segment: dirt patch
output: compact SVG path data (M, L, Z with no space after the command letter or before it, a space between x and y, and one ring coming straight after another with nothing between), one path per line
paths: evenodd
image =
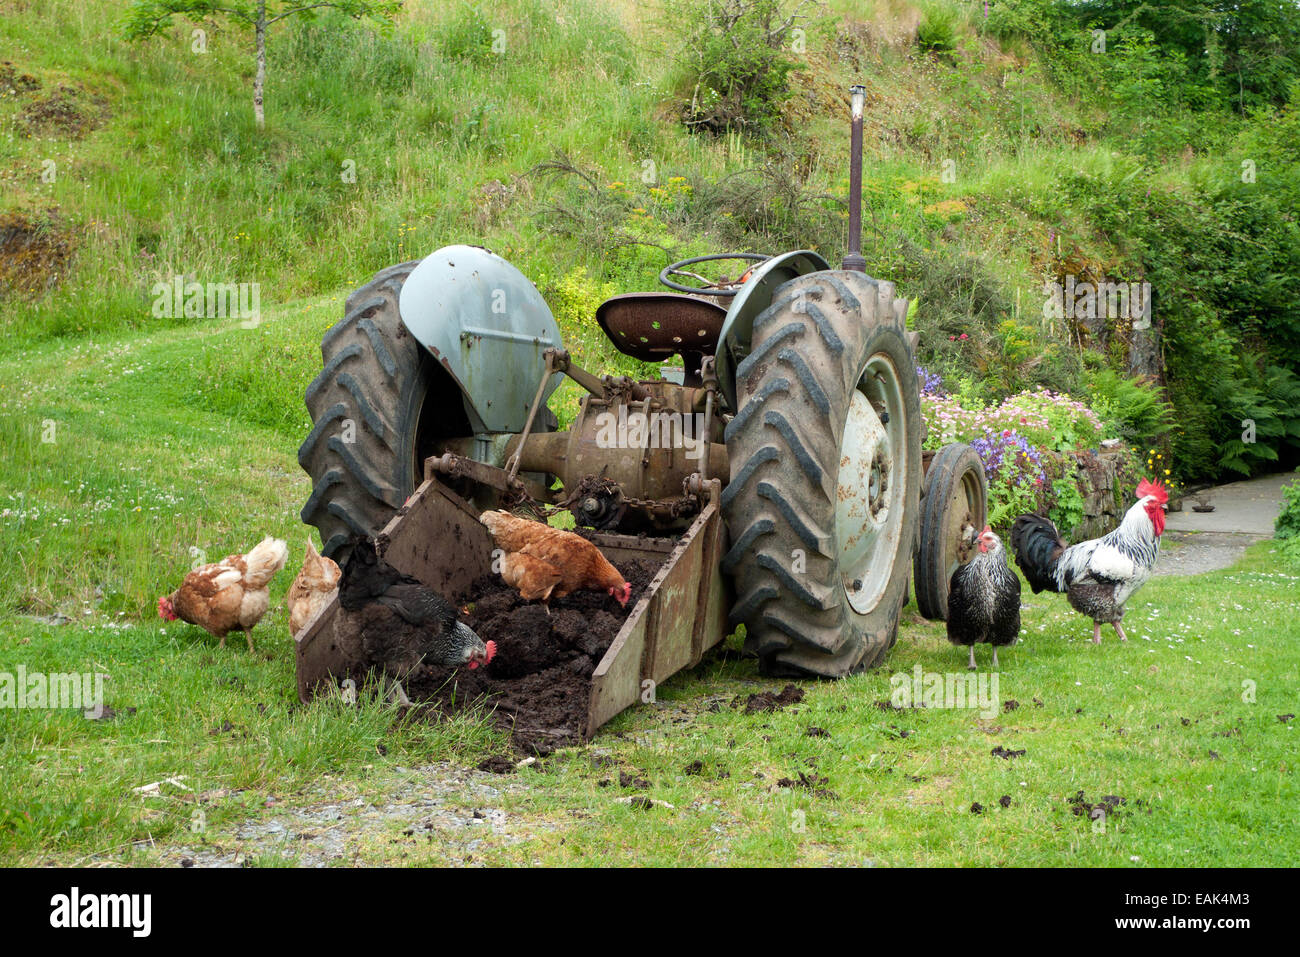
M73 252L71 233L57 213L49 213L36 219L30 219L16 212L0 215L0 300L9 294L38 295L52 289L66 275Z
M21 134L29 138L47 136L73 140L79 139L104 123L107 117L107 108L103 101L76 87L60 86L47 95L31 102L18 114L17 125Z
M631 596L625 607L604 592L584 591L550 601L550 615L539 603L526 601L494 575L478 579L471 589L466 622L484 641L496 641L497 654L486 668L474 670L421 666L404 683L408 695L435 716L480 707L491 709L497 725L510 731L513 747L521 754L547 755L558 748L581 743L587 715L592 673L660 567L649 560L620 563L620 570L631 585Z
M809 774L799 770L796 779L782 778L777 781L777 787L795 790L803 790L817 797L832 800L838 800L838 795L825 786L830 783L827 777L815 773Z
M0 65L0 95L22 95L40 89L41 83L36 77L23 73L10 61L2 61Z
M1027 753L1025 749L1013 750L1005 748L1004 746L998 745L991 750L991 755L1008 760L1021 757Z
M618 774L618 784L620 788L639 791L649 790L653 785L648 779L638 777L633 774L620 770ZM599 787L609 787L613 783L611 779L603 779L597 783Z
M801 702L806 693L800 688L792 684L787 684L779 693L773 692L764 692L750 695L744 699L739 696L732 702L732 707L743 707L745 715L751 715L757 713L773 712Z
M1104 795L1095 803L1088 801L1084 792L1080 790L1066 800L1075 816L1086 816L1092 819L1105 816L1112 816L1128 803L1125 797L1114 795Z

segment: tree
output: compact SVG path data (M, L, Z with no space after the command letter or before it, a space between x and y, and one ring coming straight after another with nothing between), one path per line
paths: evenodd
M168 28L174 16L181 15L193 18L223 18L240 25L253 27L255 36L256 66L253 90L253 106L257 127L264 126L263 94L266 72L266 37L268 29L276 23L294 16L312 17L320 9L333 8L355 19L367 18L389 24L402 5L401 0L326 0L322 2L283 0L134 0L125 17L125 30L128 38L135 40L151 37Z
M1162 57L1181 52L1191 76L1200 82L1213 82L1225 96L1236 101L1238 111L1244 114L1251 108L1286 103L1291 83L1300 77L1300 6L1292 0L1167 0L1153 3L1146 0L1054 0L1057 8L1090 25L1116 31L1134 27L1151 31Z

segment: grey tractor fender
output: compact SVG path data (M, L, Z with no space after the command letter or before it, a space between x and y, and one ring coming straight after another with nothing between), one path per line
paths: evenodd
M753 324L757 316L770 305L777 289L785 283L803 274L830 269L829 265L818 253L808 250L800 250L779 255L767 260L755 269L748 280L733 299L720 331L716 362L719 384L730 409L734 412L739 411L735 383L735 369L750 350Z
M544 350L563 348L558 324L537 288L512 264L480 246L452 245L438 249L415 267L400 290L399 313L404 325L460 387L469 421L475 433L515 433L524 431L528 413L545 369ZM558 386L563 376L555 372L546 386L543 403Z

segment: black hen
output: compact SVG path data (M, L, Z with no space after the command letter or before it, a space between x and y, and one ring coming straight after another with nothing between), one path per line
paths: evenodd
M992 666L998 668L997 647L1016 643L1020 630L1020 580L1007 564L1005 551L999 537L986 526L976 539L977 551L969 562L958 567L951 577L948 600L947 637L952 644L970 646L969 669L976 669L974 645L980 642L993 645Z
M472 669L490 662L495 652L495 642L484 643L475 632L458 620L455 606L417 580L402 573L378 557L373 540L361 538L342 567L338 596L342 608L357 615L362 648L371 664L402 678L422 663L455 667L466 665Z

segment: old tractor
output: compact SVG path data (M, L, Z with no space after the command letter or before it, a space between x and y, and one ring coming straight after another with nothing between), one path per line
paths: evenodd
M705 256L674 263L659 274L665 290L615 295L592 316L618 352L661 367L654 380L595 374L576 364L543 297L519 270L487 249L457 244L382 271L347 299L344 318L323 337L323 369L305 393L314 424L298 455L315 486L301 516L320 531L325 553L341 560L357 535L380 536L389 562L448 594L460 594L491 567L492 542L475 518L486 508L568 510L612 560L652 557L661 569L593 676L587 734L638 698L644 680L660 682L743 625L745 648L769 675L840 677L878 665L895 641L911 579L922 615L943 618L948 584L970 531L984 524L986 487L979 458L965 445L924 454L914 334L906 329L908 304L889 282L869 278L859 249L862 95L854 88L849 250L838 270L815 251ZM323 682L346 671L351 650L328 608L298 637L298 682L304 700ZM566 376L585 391L575 419L562 431L546 403Z

